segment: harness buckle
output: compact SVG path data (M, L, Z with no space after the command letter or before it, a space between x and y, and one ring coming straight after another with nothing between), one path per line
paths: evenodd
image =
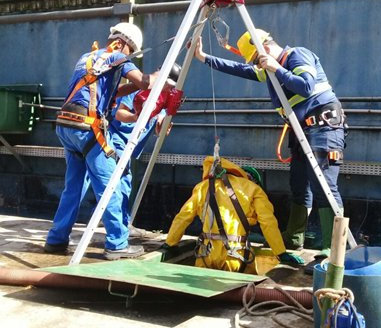
M104 149L106 157L108 158L110 157L114 157L116 153L114 149L111 148L106 151L105 149Z
M343 163L344 155L343 157L343 152L338 150L328 151L328 159L330 164L333 165L339 165Z
M320 114L321 122L320 120L319 125L324 125L322 124L327 123L329 126L330 124L329 120L333 118L337 118L337 111L335 110L326 110ZM328 117L328 113L329 115L331 117Z
M315 116L311 116L306 119L305 120L306 125L309 126L313 126L317 124L316 118Z
M240 260L247 265L248 264L252 264L255 259L255 255L254 251L248 246L246 245L244 246L237 246L230 248L232 249L227 250L227 255L229 256ZM243 250L248 252L248 258L246 258L238 253L239 250Z
M196 258L207 257L211 252L212 248L212 244L209 240L208 243L206 245L202 242L205 240L201 237L199 237L197 241L196 246L194 250L194 254Z
M103 116L99 119L99 128L103 130L106 130L108 127L109 123L107 119Z

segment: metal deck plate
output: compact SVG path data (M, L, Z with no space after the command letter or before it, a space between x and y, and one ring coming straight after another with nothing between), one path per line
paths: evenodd
M40 271L44 271L61 274L109 280L164 289L205 297L211 297L246 285L251 282L260 282L267 278L263 276L260 276L215 270L182 265L159 262L136 260L121 260L113 262L107 262L66 266L51 267L38 269Z

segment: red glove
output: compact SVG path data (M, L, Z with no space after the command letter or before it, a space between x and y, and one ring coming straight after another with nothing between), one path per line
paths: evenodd
M166 104L166 109L167 115L171 115L172 116L176 115L178 108L180 107L183 94L183 92L184 91L173 88L168 92L168 94Z
M151 91L152 90L148 89L146 90L142 90L138 92L135 96L133 102L133 106L135 111L139 116L147 99ZM167 92L161 92L156 102L156 105L152 112L151 111L150 119L160 113L160 111L164 108L165 108L167 100Z

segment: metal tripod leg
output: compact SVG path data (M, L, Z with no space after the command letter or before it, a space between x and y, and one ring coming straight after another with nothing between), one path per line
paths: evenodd
M292 127L299 142L314 171L319 182L336 216L343 217L342 209L338 205L314 156L311 148L306 138L297 118L288 101L278 80L273 72L267 71L269 77L279 98ZM257 37L255 27L250 17L244 4L240 4L236 3L236 6L242 18L247 29L250 33L259 54L266 54L262 44ZM350 230L348 230L348 243L351 248L358 246Z
M131 157L133 151L138 143L140 134L145 127L147 123L161 91L180 51L186 36L201 4L202 0L193 0L189 6L186 14L180 26L170 49L165 59L161 69L147 100L132 132L129 140L104 192L97 205L94 212L82 237L69 263L70 265L79 264L109 202Z
M165 138L167 130L171 122L172 116L166 116L162 126L160 134L156 142L144 175L142 180L133 205L131 212L131 224L132 224L136 216L137 211L139 207L144 193L150 177L159 152ZM187 73L188 73L189 67L193 58L196 45L196 43L203 30L204 24L202 24L195 29L192 37L192 41L191 45L186 54L178 80L176 84L176 89L182 90ZM208 14L209 10L209 6L204 6L200 13L197 23L203 22L206 18Z

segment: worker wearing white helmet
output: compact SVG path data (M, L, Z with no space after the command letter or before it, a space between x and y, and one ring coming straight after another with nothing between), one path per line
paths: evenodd
M108 38L110 40L120 39L127 43L130 48L132 49L132 53L141 51L143 40L143 36L141 30L135 25L131 23L127 23L123 22L116 25L110 28L110 34ZM137 57L142 57L142 55L138 55Z
M345 136L345 117L343 109L332 88L323 69L318 57L311 51L303 47L281 47L273 39L268 32L256 28L256 38L262 43L265 53L259 54L249 32L245 32L240 38L237 43L240 54L245 58L245 64L208 55L203 51L201 37L195 51L195 56L202 62L217 70L240 77L266 83L274 106L282 113L283 109L277 94L267 74L266 70L274 73L304 131L308 141L333 195L338 205L343 208L343 203L337 185L339 166L342 162ZM334 213L320 184L292 130L290 136L290 146L292 155L290 173L290 183L293 199L287 230L282 234L287 248L297 249L303 246L304 238L308 215L314 201L319 210L322 233L322 251L318 256L325 257L329 256L333 224Z
M69 236L73 226L76 221L81 197L81 193L87 171L97 200L100 199L116 167L115 148L105 128L107 124L105 118L116 95L149 88L155 79L155 75L143 74L131 60L126 60L126 56L141 50L143 38L140 29L135 25L128 23L120 23L110 28L109 42L106 47L98 49L97 44L93 44L93 50L81 56L75 67L64 104L57 117L56 132L64 148L67 167L65 178L65 188L61 196L60 203L53 221L53 226L49 231L44 249L49 253L60 253L68 251ZM122 209L122 192L117 184L102 218L106 231L104 256L107 260L114 260L123 257L136 257L144 253L143 246L129 245L128 240L129 232L127 224L123 222ZM118 93L118 86L122 77L126 78L131 82Z

